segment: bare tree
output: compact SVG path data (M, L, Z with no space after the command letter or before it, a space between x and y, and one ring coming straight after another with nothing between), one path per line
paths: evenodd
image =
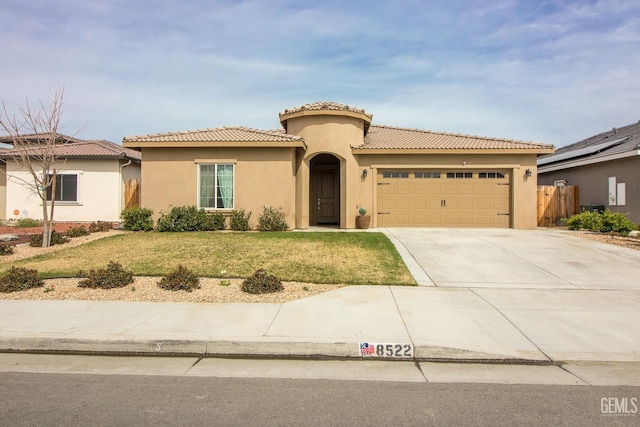
M18 182L33 194L38 196L42 203L43 224L42 247L46 247L50 245L54 213L57 171L56 164L59 160L56 154L56 144L60 142L60 135L58 131L63 110L64 88L56 88L51 94L51 104L44 104L41 99L34 106L26 99L24 105L18 106L16 114L10 115L4 103L0 112L0 129L5 131L14 147L10 152L10 157L26 171L30 174L31 179L25 179L18 176L8 177Z

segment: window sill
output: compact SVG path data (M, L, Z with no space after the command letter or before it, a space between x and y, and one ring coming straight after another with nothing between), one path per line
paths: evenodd
M83 203L81 202L68 202L56 201L55 204L56 208L58 206L83 206ZM47 206L51 206L51 202L47 202ZM42 204L39 205L42 206Z

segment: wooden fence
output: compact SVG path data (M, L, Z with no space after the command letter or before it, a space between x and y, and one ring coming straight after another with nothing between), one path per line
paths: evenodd
M141 188L140 180L132 179L125 181L125 190L124 194L125 200L125 208L135 207L140 205L140 186Z
M538 226L543 227L552 227L557 225L561 225L561 219L566 218L579 213L579 191L577 186L550 186L538 186L537 191L537 216Z

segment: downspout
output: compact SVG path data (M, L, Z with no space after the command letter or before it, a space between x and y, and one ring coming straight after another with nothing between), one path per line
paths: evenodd
M119 167L120 183L120 197L121 195L119 202L120 206L118 214L119 215L122 211L124 207L124 196L125 198L124 189L123 169L128 166L132 164L132 160L130 160L125 163L120 165Z

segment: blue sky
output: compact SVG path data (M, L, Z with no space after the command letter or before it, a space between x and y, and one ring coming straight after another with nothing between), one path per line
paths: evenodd
M640 118L640 4L637 0L575 1L455 0L333 1L257 0L253 1L189 0L3 0L0 15L3 65L0 69L0 98L10 111L25 100L47 99L57 84L66 88L62 132L87 139L106 139L121 143L123 136L237 125L266 129L279 128L279 111L314 101L334 101L363 108L373 114L373 123L550 143L560 147L609 129L637 122Z

